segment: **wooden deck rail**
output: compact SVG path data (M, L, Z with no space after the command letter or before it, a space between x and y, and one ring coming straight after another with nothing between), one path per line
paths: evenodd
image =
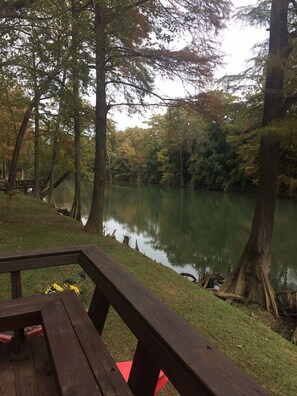
M34 180L32 179L26 179L22 180L16 180L15 182L15 186L14 188L24 192L28 192L30 189L34 188L35 184ZM0 191L6 191L8 186L8 181L6 180L0 180ZM41 189L45 188L47 183L46 182L45 180L40 180L39 183L39 185Z
M11 273L13 297L21 297L21 281L20 272L25 270L78 263L93 281L96 286L89 310L89 315L100 335L102 331L110 306L114 308L135 336L138 342L128 383L133 393L140 396L153 395L158 376L159 370L162 369L179 393L186 396L197 395L219 395L223 396L242 395L268 395L266 391L257 384L230 360L221 353L207 340L200 335L173 311L155 296L120 265L94 245L84 245L71 247L0 255L0 273Z

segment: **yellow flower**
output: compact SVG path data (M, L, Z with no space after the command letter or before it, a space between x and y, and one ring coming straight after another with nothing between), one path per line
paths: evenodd
M62 292L67 289L72 290L78 295L80 294L80 289L75 285L70 284L68 283L64 283L62 288L59 284L55 283L52 283L54 284L49 285L45 291L45 294L48 294L58 292Z
M56 283L55 283L52 285L55 290L59 292L62 292L64 290L61 286Z
M55 293L56 292L61 292L65 290L62 287L56 283L51 284L53 285L49 285L45 291L45 294Z
M79 288L75 285L69 285L69 289L72 290L78 295L80 294L80 292Z

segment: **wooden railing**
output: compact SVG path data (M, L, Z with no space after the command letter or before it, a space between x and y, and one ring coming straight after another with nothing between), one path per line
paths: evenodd
M267 392L258 385L230 360L221 353L206 339L201 336L181 318L140 283L120 265L94 245L85 245L70 247L0 255L0 273L11 272L12 297L16 298L22 296L21 283L21 271L40 268L78 263L93 281L96 287L89 309L89 316L100 335L103 330L110 306L114 308L138 340L128 384L135 395L153 395L158 376L159 370L162 369L173 385L181 395L189 396L193 395L248 395L267 395Z
M34 180L30 179L26 179L24 180L16 180L15 182L15 186L14 188L24 192L28 192L30 188L31 189L34 188L35 183ZM6 191L8 185L8 181L6 180L0 180L0 191ZM40 180L39 183L40 188L42 189L46 187L46 183L44 180Z

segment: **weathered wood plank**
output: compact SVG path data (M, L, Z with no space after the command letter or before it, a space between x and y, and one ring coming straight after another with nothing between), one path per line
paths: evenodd
M113 396L111 395L131 396L132 393L119 371L114 361L103 342L85 310L75 294L73 293L63 294L63 298L62 300L70 319L75 332L79 340L81 346L89 363L91 369L103 394Z
M58 298L58 294L49 294L45 295L40 295L20 298L2 302L0 302L0 332L15 329L20 329L29 326L39 324L41 323L40 310L43 306L53 301Z
M8 344L0 344L0 395L3 396L14 396L16 395L15 390L15 378L10 361L10 345Z
M46 342L44 337L40 336L30 340L32 347L35 371L40 396L56 396L59 394L57 385L52 367L50 363L48 350L47 349Z
M78 262L78 257L82 250L88 250L96 248L96 245L79 245L75 246L35 250L23 252L7 253L0 254L0 273L41 268L61 265L74 264Z
M230 360L221 353L207 340L201 336L176 314L163 303L118 264L99 249L83 252L79 260L81 265L125 322L145 349L155 358L157 363L182 395L239 395L267 395L266 391L258 385Z
M70 396L76 395L85 396L102 394L98 387L97 383L90 369L88 362L76 336L61 299L59 299L42 308L41 313L45 335L52 360L59 389L61 395Z
M28 343L27 345L29 357L25 360L15 361L11 364L13 365L12 369L14 373L15 377L16 396L39 396L39 392L36 378L34 365L33 361L31 345Z

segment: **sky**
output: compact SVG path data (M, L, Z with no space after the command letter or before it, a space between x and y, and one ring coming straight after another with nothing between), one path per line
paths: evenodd
M261 28L261 29L246 25L239 21L233 20L229 22L225 31L222 35L222 41L221 50L225 55L224 62L224 66L218 69L215 73L216 78L228 74L237 74L246 68L248 59L253 57L252 47L257 43L262 41L269 36L265 28ZM144 122L150 117L150 112L130 117L122 110L112 114L112 118L117 122L117 127L120 129L124 129L128 127L140 126L144 126L146 125L141 123ZM184 91L181 83L168 83L164 82L159 82L165 93L170 92L176 96L182 96ZM234 7L239 7L256 4L258 0L233 0Z
M226 53L225 61L226 63L223 74L233 74L238 73L246 67L246 61L253 56L252 47L257 43L262 41L267 38L269 33L265 27L261 28L256 28L252 26L248 26L239 21L230 21L224 34L224 39L222 43L222 51ZM234 7L239 7L256 4L258 0L233 0Z

